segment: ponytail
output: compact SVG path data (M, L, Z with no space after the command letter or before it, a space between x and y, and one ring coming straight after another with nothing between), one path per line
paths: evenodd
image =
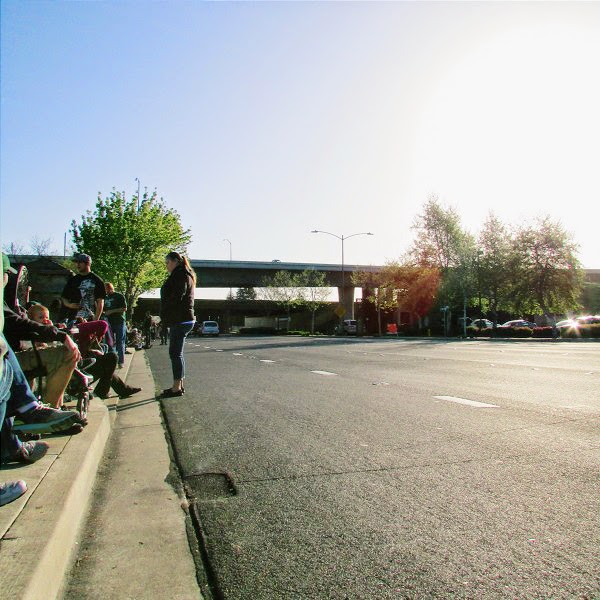
M195 286L196 284L196 274L189 261L187 257L175 251L172 251L165 257L170 260L175 261L179 264L183 265L183 266L192 278Z
M182 256L182 265L183 263L185 269L190 273L193 280L195 287L196 281L196 274L193 268L192 268L188 258L186 256Z

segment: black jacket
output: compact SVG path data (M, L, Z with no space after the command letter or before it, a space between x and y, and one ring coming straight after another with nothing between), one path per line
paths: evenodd
M161 288L161 308L160 313L161 321L164 326L170 326L179 323L194 321L194 289L195 287L192 273L186 269L183 265L178 265L171 273Z
M53 326L40 324L26 317L21 316L11 309L4 303L4 335L8 343L15 353L21 349L21 341L25 341L54 342L52 341L64 342L67 336L66 332Z

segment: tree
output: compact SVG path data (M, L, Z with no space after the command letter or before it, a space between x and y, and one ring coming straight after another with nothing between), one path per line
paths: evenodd
M584 279L584 274L577 256L578 246L558 221L553 221L548 215L537 220L536 224L518 228L514 241L511 262L511 277L514 283L514 293L516 301L516 308L531 313L540 310L547 317L556 313L562 313L579 308Z
M18 242L10 242L2 245L2 249L5 254L10 255L20 255L25 254L25 247Z
M235 300L240 301L256 300L257 294L255 288L251 287L243 287L236 290Z
M57 253L51 247L53 242L52 238L41 238L35 235L30 242L30 246L32 253L41 256L49 256Z
M57 254L56 250L52 248L53 241L52 238L41 238L37 236L32 237L29 244L29 253L41 256L49 256ZM15 255L20 255L27 254L27 249L20 242L11 242L4 245L3 250L6 254Z
M315 315L317 310L326 304L329 294L325 274L313 269L306 269L296 279L296 283L301 285L300 293L301 303L308 308L311 313L311 334L314 334L315 328Z
M412 314L420 318L428 313L437 295L440 284L440 272L438 268L412 264L409 259L402 262L388 262L379 273L367 272L356 273L353 278L354 284L363 288L363 301L371 302L377 310L379 335L381 335L381 310L399 309Z
M510 273L512 252L514 245L510 233L497 216L490 212L479 234L478 243L479 247L476 259L476 273L478 301L481 314L483 298L493 316L494 324L497 324L498 309L510 310L512 303L512 294L513 280Z
M442 207L436 196L431 196L425 204L422 212L415 220L413 228L416 232L416 237L407 259L415 266L438 270L441 276L438 298L448 305L454 307L463 306L463 310L474 290L474 260L476 249L473 236L462 229L459 216L455 209Z
M288 327L291 320L291 309L302 304L303 299L300 292L302 284L298 276L287 271L278 271L270 278L265 278L261 290L261 297L266 300L269 300L276 303L286 311L288 318Z
M465 234L462 229L459 216L455 209L441 206L436 196L431 196L424 205L422 214L418 215L413 225L416 235L412 248L409 252L412 259L416 264L440 269L444 274L449 268L458 266L460 255L460 248Z
M177 212L166 207L162 198L158 200L156 191L151 195L145 194L138 205L138 199L135 195L128 202L124 193L113 190L109 197L102 199L99 193L94 212L88 211L81 219L81 224L73 220L71 230L76 251L90 254L93 259L93 270L107 281L112 281L116 289L126 296L129 317L140 294L160 286L167 274L164 264L165 255L172 250L183 253L191 239L190 231L183 229Z

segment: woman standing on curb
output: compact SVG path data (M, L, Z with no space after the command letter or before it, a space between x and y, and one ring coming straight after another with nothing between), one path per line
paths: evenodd
M162 327L170 327L169 354L172 366L173 378L173 386L164 390L160 397L164 398L182 396L184 392L185 364L183 354L184 343L187 336L192 330L195 322L194 311L194 293L196 282L195 274L187 258L176 252L172 251L166 257L166 265L169 275L161 289L161 307L160 314Z

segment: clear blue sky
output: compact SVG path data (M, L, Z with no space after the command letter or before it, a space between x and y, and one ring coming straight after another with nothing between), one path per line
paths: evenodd
M1 240L27 244L32 237L51 238L60 252L71 221L94 207L98 190L107 196L113 187L132 195L137 189L136 177L181 214L184 226L193 229L192 258L228 259L231 239L234 259L339 263L341 246L334 238L309 234L315 228L344 235L371 230L375 237L357 237L346 244L347 263L379 264L402 255L411 240L410 226L429 194L437 194L442 202L456 207L473 234L492 208L507 223L523 223L545 212L562 222L580 244L583 266L600 268L600 68L600 3L352 3L48 2L2 1L1 158Z

